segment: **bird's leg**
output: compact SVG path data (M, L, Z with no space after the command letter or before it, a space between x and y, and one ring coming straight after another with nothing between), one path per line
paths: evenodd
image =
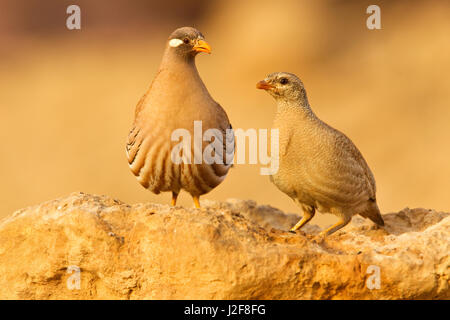
M172 191L172 193L171 206L175 206L177 201L178 193Z
M328 236L347 225L350 221L351 220L351 216L346 216L342 218L337 222L337 223L325 230L320 233L319 236L324 237L324 236Z
M199 196L193 196L193 200L196 208L200 208Z
M303 212L304 213L302 218L295 226L290 229L291 232L294 232L302 227L314 217L315 213L315 209L314 207L306 206L302 206Z

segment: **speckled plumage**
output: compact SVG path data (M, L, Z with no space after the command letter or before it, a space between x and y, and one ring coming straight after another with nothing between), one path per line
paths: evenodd
M313 112L310 107L303 84L295 75L283 72L269 75L265 80L258 83L258 88L267 90L276 100L277 110L273 127L279 129L280 145L279 171L271 177L271 181L283 192L289 196L303 208L304 215L301 221L290 230L294 231L299 229L313 217L316 211L335 214L340 218L340 222L323 232L329 235L347 224L353 215L357 214L370 219L379 225L384 224L376 202L376 187L374 177L365 160L357 148L347 136L323 122Z

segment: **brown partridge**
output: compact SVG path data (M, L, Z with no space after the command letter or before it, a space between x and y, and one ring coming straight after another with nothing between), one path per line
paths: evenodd
M177 196L182 188L191 194L196 207L200 207L199 197L219 185L225 178L231 165L234 151L234 135L228 135L228 141L225 134L232 129L229 120L225 111L210 95L200 77L195 64L195 58L198 53L205 52L210 53L211 49L201 33L196 29L188 27L176 29L169 37L158 73L147 91L138 103L135 112L135 118L133 126L129 134L126 149L129 165L133 173L144 187L156 194L166 191L172 192L172 205L176 204ZM213 163L207 163L201 159L194 158L196 146L201 149L199 155L203 152L208 144L203 138L198 145L194 141L194 122L201 125L202 132L212 129L217 129L224 136L214 138L221 143L221 150L215 150L223 161L217 161ZM174 161L174 151L180 142L173 138L173 133L182 130L189 133L192 139L187 149L181 149L179 156L184 158L182 162Z
M300 79L292 73L279 72L271 74L257 84L257 88L266 90L276 99L277 109L273 127L279 129L279 170L271 176L271 181L283 192L292 198L302 209L304 213L303 218L290 230L295 232L312 219L316 211L333 214L339 217L339 222L322 232L322 235L330 235L346 225L351 220L352 216L358 214L382 226L384 225L376 200L376 189L374 177L366 162L358 149L347 136L320 120L310 108L305 89Z

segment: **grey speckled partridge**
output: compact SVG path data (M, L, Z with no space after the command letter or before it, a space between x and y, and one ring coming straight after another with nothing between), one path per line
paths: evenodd
M351 220L352 216L358 214L373 221L380 226L384 225L376 200L376 189L374 177L362 155L352 141L342 133L323 122L311 110L303 84L299 78L293 74L281 72L271 74L265 79L257 83L257 88L265 90L275 98L277 105L277 110L274 122L274 128L279 128L279 171L271 177L272 182L283 192L292 198L303 210L304 214L302 218L290 231L295 231L299 229L312 219L316 211L324 213L331 213L339 217L339 222L324 231L320 235L329 235L343 227Z
M194 121L201 121L203 133L209 129L218 129L225 136L227 129L231 128L227 115L221 106L213 100L200 77L195 64L195 57L200 52L210 53L210 48L199 31L188 26L175 30L169 37L159 70L150 87L141 99L136 107L134 124L129 134L126 148L129 166L140 183L149 190L157 194L166 191L172 192L172 205L176 204L177 196L182 188L192 195L196 207L200 207L199 199L200 195L207 193L221 183L225 178L231 165L228 160L234 151L234 136L231 144L232 148L226 148L227 139L222 139L223 149L223 160L209 165L203 160L200 164L194 160ZM191 160L189 164L184 162L177 164L171 157L172 150L181 141L172 141L172 133L177 129L187 129L191 136ZM201 141L202 151L210 142Z

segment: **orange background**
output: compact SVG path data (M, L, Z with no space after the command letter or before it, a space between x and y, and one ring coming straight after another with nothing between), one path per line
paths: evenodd
M377 180L379 206L383 213L410 207L424 207L447 211L450 207L450 102L450 35L449 4L442 1L380 1L382 30L367 30L366 25L368 1L199 1L113 1L24 1L1 0L0 6L0 132L2 147L0 162L0 217L6 216L17 209L77 191L109 195L129 203L150 201L168 204L170 195L154 195L142 188L128 169L125 153L125 140L132 122L135 105L147 88L158 68L166 38L176 27L190 25L199 28L213 48L213 55L200 55L197 59L198 69L212 96L226 109L234 128L270 128L275 110L274 100L265 93L255 89L255 83L273 71L289 71L297 74L305 84L313 110L325 121L347 134L363 153ZM291 212L300 212L293 202L270 183L268 177L259 175L259 165L236 165L223 184L202 198L220 200L231 198L251 199ZM82 29L77 31L66 30L66 7L75 3L81 7ZM329 224L334 218L329 215L319 215L312 223ZM184 193L180 197L180 204L192 206L191 198Z

